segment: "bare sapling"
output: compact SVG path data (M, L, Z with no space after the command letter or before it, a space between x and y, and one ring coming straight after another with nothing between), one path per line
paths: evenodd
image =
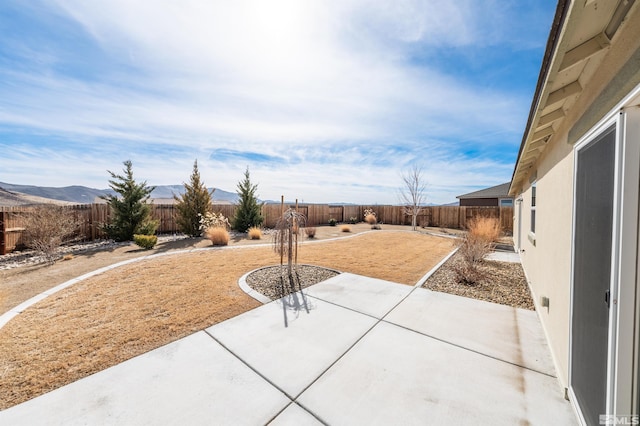
M412 228L415 232L417 228L417 218L423 210L424 203L426 202L426 183L421 168L414 165L410 170L402 174L403 187L400 191L401 204L403 205L403 211L405 215L411 216L412 224Z
M306 217L302 214L290 208L282 213L275 226L275 231L273 239L273 243L274 251L280 255L281 261L281 278L283 286L285 273L284 262L284 257L287 257L287 266L286 270L290 289L295 291L295 284L294 273L296 273L298 249L298 229L304 227L306 222Z

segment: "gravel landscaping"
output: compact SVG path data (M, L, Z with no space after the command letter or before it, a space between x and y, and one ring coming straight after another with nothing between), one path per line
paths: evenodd
M298 265L294 274L294 285L293 289L288 282L286 287L283 286L282 278L281 267L278 265L259 269L249 274L246 278L247 284L253 289L274 301L291 293L328 279L339 274L339 272L331 269L310 265ZM285 265L285 270L284 274L287 274Z
M456 253L423 284L423 288L491 302L534 311L534 306L521 263L514 263L484 260L479 267L480 271L483 276L479 283L475 285L462 284L457 281L454 269L457 265L463 262L462 256Z

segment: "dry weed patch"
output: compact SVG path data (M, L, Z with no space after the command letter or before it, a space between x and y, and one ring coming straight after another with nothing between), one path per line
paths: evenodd
M0 330L0 372L0 408L4 409L163 345L261 305L238 288L237 281L246 271L280 262L269 246L234 250L215 250L159 257L124 266L83 281L44 300L21 314ZM300 245L298 261L412 285L452 249L452 241L417 233L397 232L382 232L323 243Z

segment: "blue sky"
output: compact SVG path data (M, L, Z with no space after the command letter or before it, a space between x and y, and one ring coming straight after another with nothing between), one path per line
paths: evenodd
M32 1L6 0L0 3L0 182L46 186L83 185L106 189L109 170L120 171L124 160L132 159L135 177L153 185L178 184L187 181L196 158L205 184L233 192L247 165L262 199L296 198L309 202L397 203L402 173L414 165L421 167L427 180L427 202L449 203L458 195L510 180L529 109L555 7L554 1L342 0L184 0L179 2L151 0L60 0Z

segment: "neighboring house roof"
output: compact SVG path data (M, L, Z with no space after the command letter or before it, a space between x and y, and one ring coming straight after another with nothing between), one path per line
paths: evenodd
M615 37L618 30L623 25L629 11L637 1L581 2L566 0L559 0L546 48L526 127L523 136L516 164L513 172L510 193L517 194L534 172L538 160L548 145L549 141L554 139L565 118L571 116L572 108L585 87L589 85L597 70L602 66L604 58L612 45L617 43L619 39Z
M507 182L496 186L484 189L466 194L455 197L459 199L480 198L512 198L508 193L511 182Z

